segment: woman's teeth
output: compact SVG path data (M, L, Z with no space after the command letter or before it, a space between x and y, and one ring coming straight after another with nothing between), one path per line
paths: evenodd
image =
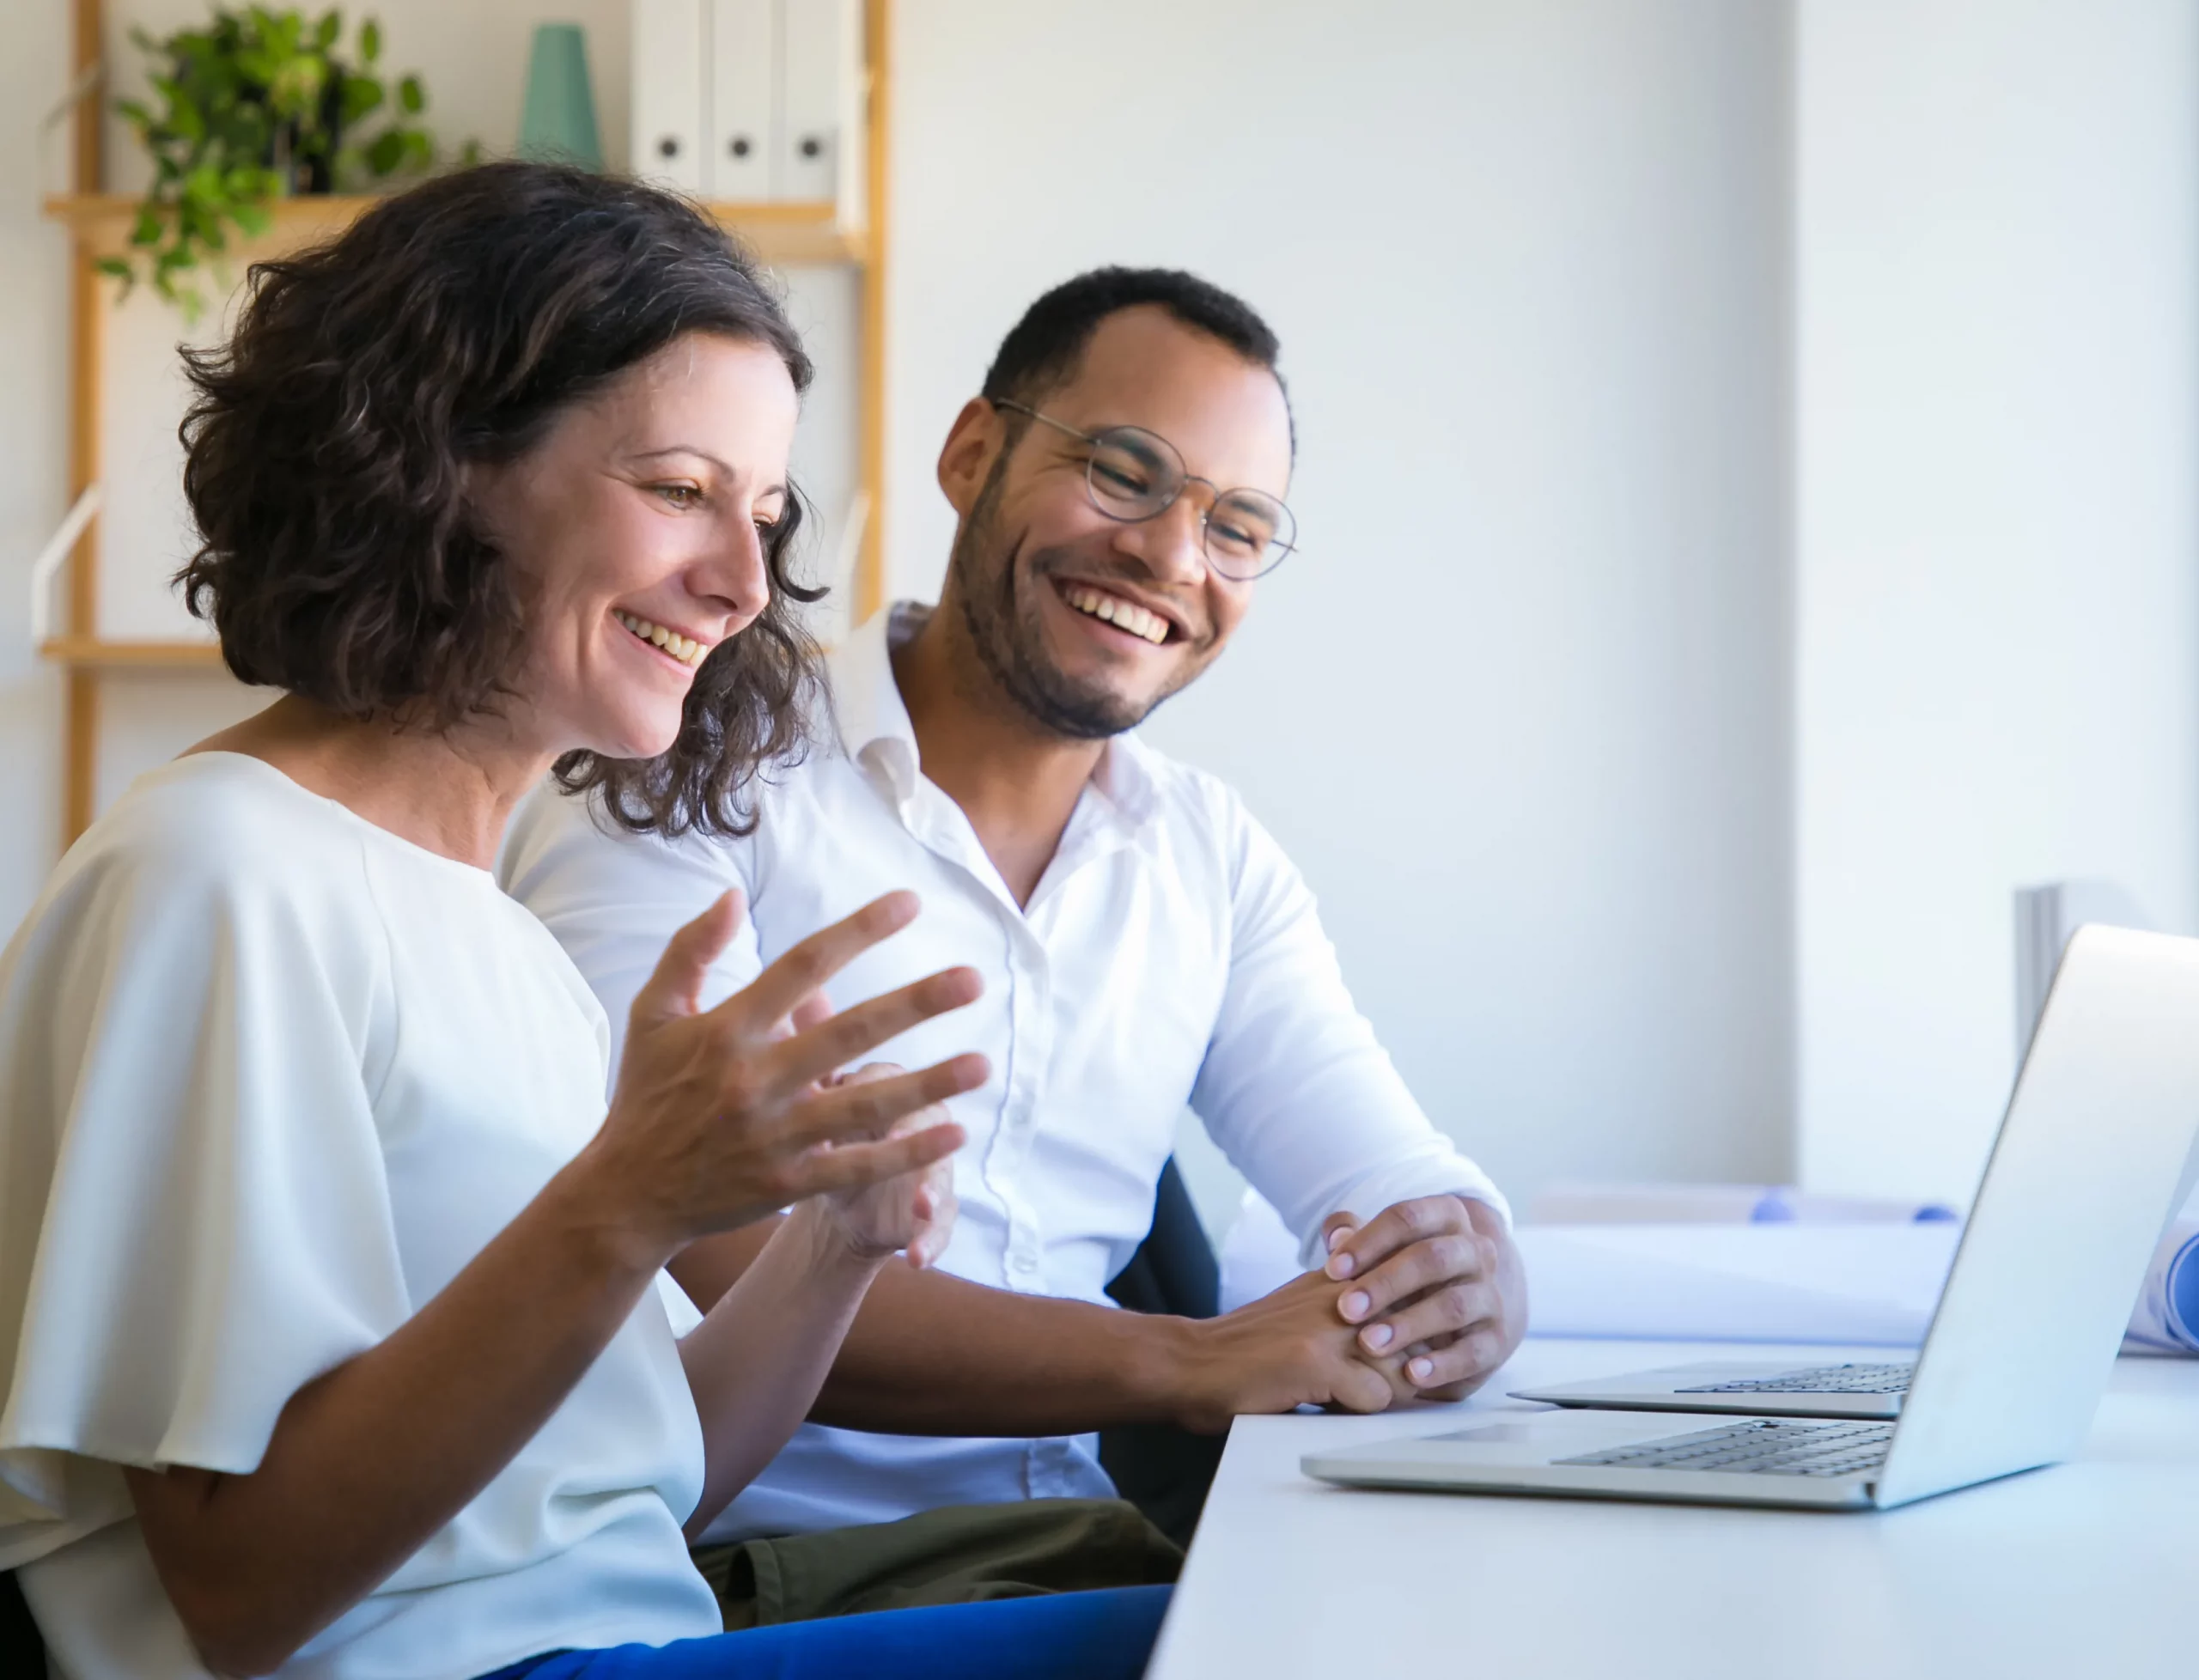
M626 612L615 610L614 615L619 623L631 633L691 667L697 666L710 649L709 645L691 639Z
M1064 591L1064 599L1075 609L1106 621L1157 645L1166 642L1169 629L1167 621L1135 604L1105 593L1085 587L1073 587Z

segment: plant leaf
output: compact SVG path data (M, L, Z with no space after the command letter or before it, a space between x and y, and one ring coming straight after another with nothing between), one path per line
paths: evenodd
M417 76L408 74L400 80L399 86L399 100L401 108L409 114L418 114L424 110L426 103L424 91Z
M381 30L378 21L369 17L363 24L361 37L361 52L365 63L372 66L379 58L381 48Z
M380 134L366 149L366 161L375 176L386 176L397 168L403 161L406 152L403 131L393 129Z
M382 86L376 79L348 75L342 83L342 110L344 124L348 127L354 125L382 105L385 96Z

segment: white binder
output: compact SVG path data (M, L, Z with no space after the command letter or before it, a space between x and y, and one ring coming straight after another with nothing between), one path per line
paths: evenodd
M857 149L852 115L861 82L862 42L860 0L776 0L780 9L782 137L773 184L774 197L799 200L838 200Z
M631 170L636 176L693 194L704 192L705 90L711 62L706 49L705 0L631 0Z
M777 86L780 60L779 0L710 0L710 79L707 158L704 189L714 199L753 201L772 198L772 172L780 143Z

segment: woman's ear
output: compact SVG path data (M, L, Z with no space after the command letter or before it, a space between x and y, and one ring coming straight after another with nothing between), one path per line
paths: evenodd
M966 402L953 423L938 460L937 477L941 488L959 516L967 518L976 502L1006 432L1000 413L985 398L974 398Z

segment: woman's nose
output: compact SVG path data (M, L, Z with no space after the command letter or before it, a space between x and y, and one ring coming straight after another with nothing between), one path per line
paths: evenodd
M706 561L701 575L694 579L697 590L722 600L737 622L734 628L742 628L759 616L770 602L769 564L764 534L750 520L736 520Z

